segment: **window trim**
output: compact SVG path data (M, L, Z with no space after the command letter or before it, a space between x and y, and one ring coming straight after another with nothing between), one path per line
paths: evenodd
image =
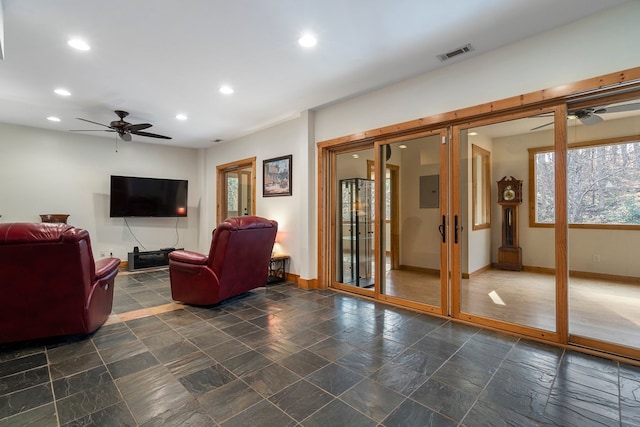
M534 147L528 149L529 157L529 226L533 228L554 228L556 223L540 223L536 221L535 184L536 171L535 170L535 155L544 152L554 152L554 146L546 146L544 147ZM571 143L567 144L567 151L572 149L579 148L610 145L640 141L640 135L630 135L626 136ZM625 230L640 230L640 225L624 224L577 224L569 223L567 227L578 229L602 229Z
M472 144L472 220L472 231L491 228L491 152L475 144ZM482 203L486 221L479 223L476 217L476 207L478 203ZM476 178L478 174L476 163L476 157L482 158L482 167L481 165L482 182L478 183ZM479 185L482 185L481 197L479 201L477 196Z

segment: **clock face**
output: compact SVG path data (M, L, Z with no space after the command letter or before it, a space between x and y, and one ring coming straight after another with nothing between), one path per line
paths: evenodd
M507 201L511 201L515 199L515 193L511 186L510 186L506 188L503 193L503 199Z

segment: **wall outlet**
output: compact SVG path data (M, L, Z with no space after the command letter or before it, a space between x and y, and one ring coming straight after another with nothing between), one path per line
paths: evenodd
M595 263L599 263L601 260L601 256L598 254L594 254L592 257L593 262Z
M109 255L111 257L113 257L113 249L108 249Z

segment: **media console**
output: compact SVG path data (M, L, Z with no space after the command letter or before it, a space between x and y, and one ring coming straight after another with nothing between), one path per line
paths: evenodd
M128 253L128 271L165 266L169 264L168 256L171 251L183 249L181 248L167 248L154 251L146 251L142 252L136 251Z

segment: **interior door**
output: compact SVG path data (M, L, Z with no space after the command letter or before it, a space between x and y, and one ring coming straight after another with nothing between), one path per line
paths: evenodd
M239 161L217 166L217 178L218 182L217 191L217 222L220 223L225 219L231 217L255 214L255 158L250 158Z

